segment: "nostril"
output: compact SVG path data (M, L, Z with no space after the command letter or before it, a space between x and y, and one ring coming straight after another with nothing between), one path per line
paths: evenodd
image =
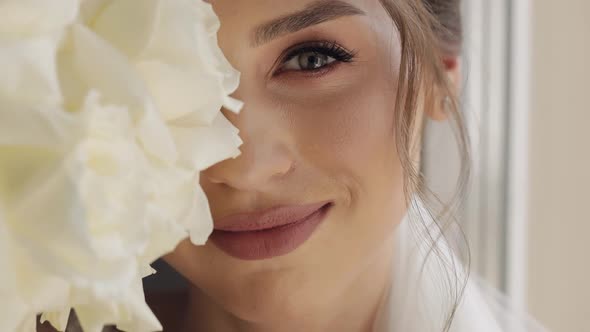
M294 160L290 160L285 164L281 166L283 167L278 167L273 175L274 178L283 177L287 175L292 172L295 168L296 164Z

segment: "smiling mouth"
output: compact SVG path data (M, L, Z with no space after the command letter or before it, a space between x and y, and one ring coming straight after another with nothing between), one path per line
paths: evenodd
M223 251L232 257L244 260L254 260L267 259L288 254L296 249L307 241L326 217L333 206L331 202L325 202L308 205L275 208L265 212L237 215L221 219L216 227L211 237L212 242Z

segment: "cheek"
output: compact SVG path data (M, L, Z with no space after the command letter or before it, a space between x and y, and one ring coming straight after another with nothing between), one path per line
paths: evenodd
M371 174L383 176L392 172L397 156L395 146L394 123L395 88L384 79L373 78L372 80L361 80L362 84L356 84L337 94L310 99L292 111L293 126L299 151L306 163L312 164L332 176L342 176L361 184L370 180Z
M395 75L388 77L375 71L365 79L341 92L327 98L307 100L306 105L293 111L294 126L300 151L306 163L320 169L321 173L342 184L350 191L351 202L338 210L335 219L341 221L334 224L341 236L329 240L333 248L342 248L342 242L354 242L359 254L366 254L374 250L394 229L405 213L405 200L403 190L403 173L396 147L394 115L396 99Z

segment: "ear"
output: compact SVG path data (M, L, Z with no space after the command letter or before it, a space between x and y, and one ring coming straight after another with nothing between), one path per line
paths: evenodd
M428 117L435 121L445 121L448 117L448 110L450 99L448 98L455 98L460 95L461 79L462 75L461 68L461 60L459 56L455 55L447 55L441 59L444 71L447 77L447 81L450 83L451 95L442 89L437 89L435 96L436 99L432 108L427 111Z

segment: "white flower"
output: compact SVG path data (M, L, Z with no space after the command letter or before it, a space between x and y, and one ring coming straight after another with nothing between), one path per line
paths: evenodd
M239 77L220 51L216 37L219 23L210 5L198 0L56 0L1 0L0 5L0 109L0 306L0 331L34 331L35 315L41 312L57 329L64 329L70 308L74 307L85 331L100 331L104 324L114 324L126 331L152 331L162 328L144 302L141 278L150 272L149 263L170 251L188 235L195 244L204 244L213 227L206 197L198 184L198 172L224 159L238 156L240 142L237 130L219 111L222 106L236 112L242 104L227 96L237 88Z

